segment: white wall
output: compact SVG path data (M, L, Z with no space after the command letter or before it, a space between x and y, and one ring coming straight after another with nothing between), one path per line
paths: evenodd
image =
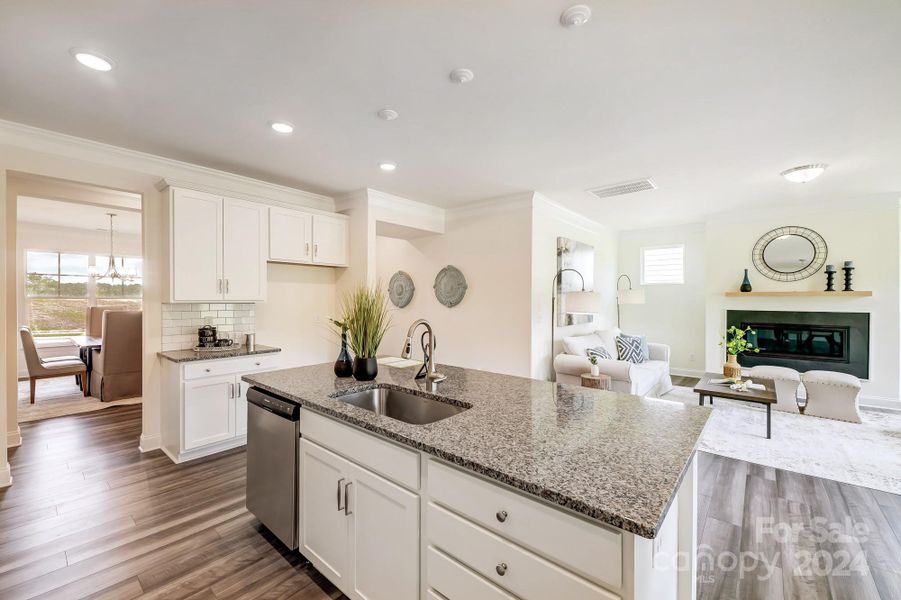
M616 232L552 203L540 194L534 194L531 241L531 359L530 376L539 379L548 379L552 372L551 359L562 350L562 337L580 335L613 327L616 323L616 309L614 285L617 267L617 255ZM563 236L593 246L595 250L594 290L601 294L604 310L590 323L555 328L553 354L551 350L551 308L554 278L557 272L557 238Z
M335 279L342 270L325 267L268 263L268 293L266 302L256 304L256 341L260 344L282 347L281 359L284 366L298 366L335 361L340 347L340 340L331 334L327 326L327 318L337 314Z
M707 264L706 275L705 342L707 371L719 371L723 360L722 349L716 345L724 328L726 310L731 309L842 312L870 312L870 380L863 383L862 402L899 406L899 271L899 221L898 198L895 194L849 200L841 207L829 206L817 211L786 210L774 212L756 219L743 219L734 213L721 220L708 222L706 230ZM855 260L854 290L873 290L873 298L724 298L724 292L738 290L744 269L748 267L754 291L785 290L821 290L825 288L825 277L821 271L808 279L793 283L781 283L766 279L754 269L750 259L751 249L759 237L768 231L783 225L799 225L811 228L823 236L828 246L828 262L840 267L844 260Z
M378 236L376 247L377 278L385 287L396 270L403 270L410 274L417 289L409 306L392 312L393 326L386 336L380 353L399 356L409 323L419 318L427 318L434 327L438 343L436 354L440 363L525 376L530 372L530 263L531 207L526 203L489 212L458 212L448 217L445 233L407 239ZM452 309L437 302L432 288L436 274L448 264L458 267L467 279L468 289L464 300ZM413 355L421 358L421 350Z
M620 316L622 329L633 334L646 335L649 341L666 344L671 347L671 369L678 374L697 375L704 372L705 354L705 275L707 255L704 224L699 223L672 227L619 232L619 273L630 276L634 288L641 288L645 294L645 305L621 305ZM644 247L684 244L684 284L642 285L640 281L640 250ZM624 290L628 286L624 279L620 285Z

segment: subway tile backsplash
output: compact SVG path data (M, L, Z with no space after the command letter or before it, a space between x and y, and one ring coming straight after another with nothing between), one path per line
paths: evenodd
M251 303L220 303L168 304L163 303L162 308L162 350L167 351L193 348L197 340L197 329L206 324L215 325L219 334L228 334L238 342L243 343L244 333L255 332L255 305Z

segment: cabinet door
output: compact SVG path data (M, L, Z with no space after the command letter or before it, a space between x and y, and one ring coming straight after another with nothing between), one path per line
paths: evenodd
M353 575L352 597L374 600L416 600L419 596L420 557L419 516L419 500L418 496L357 465L351 464L353 478L349 498L349 510L352 519Z
M207 301L222 299L222 231L223 205L221 197L189 190L173 190L171 216L171 261L172 301Z
M306 263L312 262L313 245L312 236L312 215L300 211L282 208L270 207L269 212L269 260L276 261Z
M344 512L344 486L351 481L348 471L350 463L337 455L301 437L300 444L300 501L299 514L300 536L299 550L325 577L342 590L346 588L349 578L348 572L351 565L349 527L351 520Z
M321 215L313 215L313 263L346 266L348 259L348 224L346 219Z
M230 439L235 437L235 420L234 405L235 379L234 375L225 375L184 382L184 391L183 448L188 450Z
M237 436L242 436L247 434L247 420L248 416L247 399L246 395L250 385L240 379L240 373L236 378L236 384L237 388L234 401L235 409L235 432Z
M265 245L266 207L256 203L226 198L223 204L223 274L226 300L237 301L265 301L267 277Z

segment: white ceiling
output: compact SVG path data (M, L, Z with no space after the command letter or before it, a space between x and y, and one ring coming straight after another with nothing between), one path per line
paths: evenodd
M114 219L114 232L141 235L141 213L124 209L109 207L23 196L19 196L17 204L17 221L38 224L94 231L99 229L108 232L110 227L108 213L112 212L117 215Z
M538 190L597 220L626 227L690 221L712 213L771 205L808 204L901 190L901 3L873 0L765 0L754 2L588 0L594 15L584 28L566 30L558 24L559 13L572 3L558 0L306 1L175 0L154 2L7 0L0 5L0 117L333 195L367 186L444 207L526 190ZM651 176L659 189L600 202L581 190ZM825 175L808 185L789 184L778 177L781 170L813 161L831 164ZM116 60L111 73L90 72L68 55L71 47L93 49ZM471 67L476 80L461 87L448 81L450 69ZM271 119L289 120L297 127L293 136L279 136L266 127ZM398 110L401 118L387 123L374 116L384 106ZM399 164L396 173L382 173L376 165L385 159Z

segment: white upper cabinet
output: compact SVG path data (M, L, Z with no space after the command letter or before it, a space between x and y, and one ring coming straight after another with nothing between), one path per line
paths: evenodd
M266 208L257 203L225 198L224 203L223 283L224 299L237 302L246 301L265 300L267 283L265 240L265 228Z
M171 295L173 301L205 301L221 298L222 260L222 233L223 205L221 197L189 190L174 190L172 195L171 220L171 278L172 284Z
M345 266L348 261L348 221L342 217L313 214L313 262L319 264Z
M348 219L340 215L327 215L292 209L269 207L269 247L268 260L275 262L283 262L332 266L348 266Z
M280 262L310 263L313 259L312 236L313 218L311 214L295 210L276 207L269 207L269 260Z
M191 190L171 189L170 202L170 302L205 302L221 300L240 302L264 301L266 297L266 206Z

